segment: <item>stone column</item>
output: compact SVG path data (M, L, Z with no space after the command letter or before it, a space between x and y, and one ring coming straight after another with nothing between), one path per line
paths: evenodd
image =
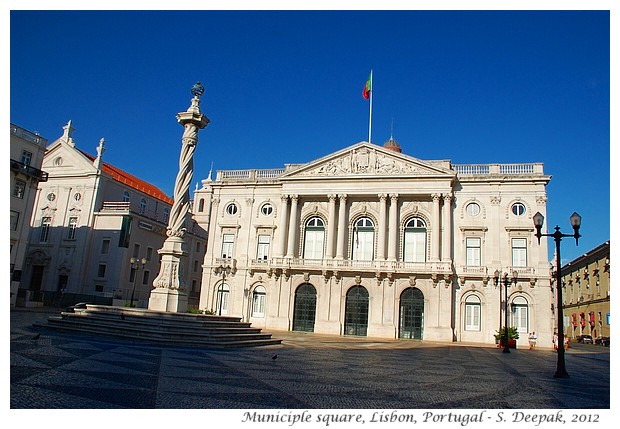
M389 228L388 226L389 233L388 256L388 260L392 261L396 260L397 249L398 235L399 228L398 227L398 194L390 194Z
M432 208L432 225L431 248L431 261L439 261L440 249L439 243L440 237L440 212L439 208L440 200L440 194L432 194L431 196L433 201Z
M344 259L344 251L345 231L347 230L346 219L346 206L347 194L342 194L338 196L339 198L338 224L337 246L336 259Z
M442 260L447 261L451 259L451 253L452 231L451 225L452 209L452 195L443 195L443 201L444 201L442 214L443 216L442 227Z
M335 215L336 201L336 195L330 194L329 196L328 194L329 204L327 234L326 258L329 259L333 258L334 254L334 239L336 228L335 219L336 219Z
M184 128L179 165L179 171L176 178L174 189L174 200L169 219L167 231L167 237L162 248L157 251L161 257L160 272L153 282L153 289L150 295L148 308L151 310L173 312L187 312L187 298L185 281L182 276L188 253L185 248L185 227L188 216L190 205L189 187L193 176L193 158L198 139L198 130L206 127L209 122L208 118L202 114L199 107L200 97L204 92L204 87L198 82L192 88L193 97L191 101L191 105L186 112L182 112L177 115L177 120Z
M276 248L274 254L275 257L282 257L284 254L286 243L286 239L288 232L287 228L288 216L288 195L281 195L281 205L279 213L279 223L278 240Z
M385 245L386 241L385 236L386 232L387 204L387 194L379 194L378 196L380 201L379 214L378 237L377 256L377 260L381 261L385 259Z
M291 195L291 208L289 220L288 231L288 244L286 256L287 258L291 258L295 256L294 248L295 246L295 239L297 231L297 213L298 199L299 199L297 195Z

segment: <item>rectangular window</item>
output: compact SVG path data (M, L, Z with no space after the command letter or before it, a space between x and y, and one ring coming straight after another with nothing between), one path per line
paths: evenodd
M146 257L147 261L151 261L153 252L153 248L149 247L147 247Z
M354 236L354 240L352 254L353 252L352 258L353 260L362 261L373 261L374 239L374 231L355 231Z
M232 258L233 256L234 242L234 235L232 234L224 234L223 236L222 253L222 258Z
M110 244L111 240L109 239L103 239L102 241L101 250L101 254L108 254L109 252Z
M404 262L426 262L426 231L413 231L406 231L404 237Z
M150 271L145 270L143 273L143 275L142 284L147 285L149 281Z
M67 239L72 240L76 239L76 233L78 217L70 217L69 220L69 227Z
M269 255L270 239L271 237L268 235L260 235L259 234L258 239L257 260L267 260Z
M100 278L105 278L106 270L106 264L99 264L98 266L98 270L97 277Z
M196 242L196 253L200 253L201 249L201 244L200 242Z
M199 265L199 261L197 260L195 260L193 266L193 272L197 272L198 270Z
M24 150L22 152L22 160L21 162L26 165L30 165L31 163L32 158L33 154L31 152Z
M481 262L480 254L481 255L480 249L481 245L481 239L476 237L467 237L466 240L466 262L467 266L480 266Z
M49 234L51 223L51 217L43 217L41 223L40 242L43 243L47 242L49 238Z
M265 293L253 293L252 313L252 317L265 317Z
M131 268L130 272L129 281L131 283L133 283L135 280L136 270L137 272L136 268Z
M10 213L10 225L11 231L16 231L18 227L19 217L19 212L11 210Z
M134 244L133 255L133 257L138 258L139 258L140 248L140 244L136 244L138 243Z
M516 304L513 308L513 324L517 329L518 333L525 333L529 332L528 327L528 306L516 306Z
M13 196L17 198L23 199L25 191L26 183L20 180L15 180L15 182L13 192Z
M131 231L132 218L129 216L124 216L122 221L121 230L119 236L119 242L118 247L128 248L130 239Z
M512 267L527 267L527 239L523 238L512 238Z
M465 315L466 323L465 330L470 331L480 331L480 304L466 304L465 311Z

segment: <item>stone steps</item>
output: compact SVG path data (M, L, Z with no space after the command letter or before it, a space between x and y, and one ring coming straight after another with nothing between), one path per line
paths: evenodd
M164 344L203 346L213 348L234 348L279 345L281 340L272 338L271 334L261 332L261 328L252 328L250 323L240 321L239 317L217 316L183 313L169 313L140 309L86 304L55 316L50 316L45 323L35 323L34 327L54 329L59 331L109 336L117 338L134 339Z

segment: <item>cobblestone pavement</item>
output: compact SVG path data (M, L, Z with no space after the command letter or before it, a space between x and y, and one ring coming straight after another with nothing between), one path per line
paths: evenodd
M274 337L283 339L283 345L260 348L228 350L212 350L195 347L170 347L99 337L60 333L32 328L32 321L46 319L50 310L11 310L10 357L10 408L15 409L97 408L110 409L204 409L575 409L610 409L610 349L597 346L569 350L565 356L569 379L553 379L558 356L551 350L515 350L505 355L497 348L415 341L348 338L293 333L275 332Z

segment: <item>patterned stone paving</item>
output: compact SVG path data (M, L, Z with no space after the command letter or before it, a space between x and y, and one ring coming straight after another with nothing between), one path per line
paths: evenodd
M11 311L10 364L10 408L15 409L80 409L326 409L437 409L562 408L606 409L610 407L610 351L595 347L596 353L567 352L566 359L570 379L553 379L557 356L552 350L517 350L505 355L495 348L433 344L417 341L375 342L360 339L367 346L358 348L355 342L312 343L312 337L304 337L302 343L293 336L280 346L235 350L213 350L189 347L163 347L142 343L44 331L35 339L37 332L31 327L32 319L48 317L45 312Z

